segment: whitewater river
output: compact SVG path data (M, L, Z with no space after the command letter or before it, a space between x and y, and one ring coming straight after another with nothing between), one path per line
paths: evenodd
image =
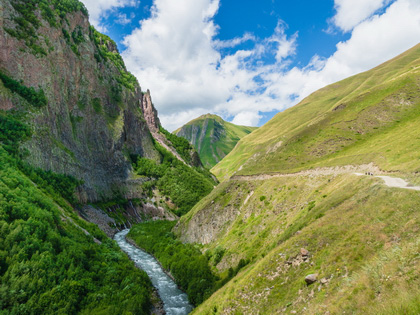
M130 230L126 229L115 235L114 240L115 239L122 250L128 254L131 259L135 262L136 266L140 268L146 272L150 278L154 287L157 288L159 294L164 304L164 309L168 315L182 315L190 313L192 311L193 307L189 304L187 295L181 291L169 276L164 272L159 264L154 257L130 244L126 241L125 237Z

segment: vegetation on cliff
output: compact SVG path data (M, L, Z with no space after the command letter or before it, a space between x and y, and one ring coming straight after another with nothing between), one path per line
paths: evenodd
M13 16L13 20L17 25L13 28L5 28L6 31L12 36L20 40L24 40L26 45L30 48L33 53L42 56L49 54L42 46L41 40L37 32L42 23L36 14L38 10L41 12L41 16L48 22L50 26L55 27L62 24L66 18L66 14L71 12L80 11L88 17L88 13L84 5L79 0L10 0L11 3L17 14Z
M175 131L173 133L190 141L198 152L203 163L206 167L210 168L217 164L221 160L233 149L238 141L242 138L256 129L256 127L239 126L225 121L220 116L214 115L206 114L191 121Z
M150 177L155 180L148 184L149 188L157 187L162 194L168 196L177 207L174 211L179 217L188 212L199 200L210 192L215 184L211 176L207 171L197 167L191 167L178 160L175 156L157 143L154 144L161 156L161 160L157 162L153 160L141 157L134 157L134 165L135 172L139 175Z
M30 136L29 128L9 115L1 114L0 120L0 310L14 314L36 314L77 313L82 312L111 314L129 312L136 314L148 314L151 284L145 273L137 269L119 249L116 244L94 225L85 222L78 217L65 199L71 200L76 181L70 177L40 170L29 166L21 161L18 154L19 143Z
M23 83L13 79L0 71L0 79L3 83L4 86L12 92L16 93L26 100L27 102L35 107L41 107L47 105L47 99L44 92L42 88L37 91L32 87L26 87Z

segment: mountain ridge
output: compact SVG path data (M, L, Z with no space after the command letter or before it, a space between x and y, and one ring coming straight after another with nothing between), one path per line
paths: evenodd
M234 149L212 169L221 182L215 190L203 199L186 215L181 218L173 230L183 241L203 244L203 250L212 259L219 255L215 265L222 275L242 261L250 262L241 272L194 311L198 314L215 311L225 313L318 313L395 314L416 314L419 310L419 291L410 289L419 285L418 279L405 276L419 269L419 261L413 262L419 243L417 227L420 223L418 191L388 186L379 176L386 175L404 179L411 187L418 186L419 154L418 132L420 77L420 44L401 55L371 70L328 86L313 93L297 105L277 115L262 127L240 140ZM410 267L402 261L412 261ZM359 176L370 173L376 176Z
M219 116L212 114L204 114L192 120L183 126L174 131L173 133L188 140L195 148L198 152L204 165L209 168L213 167L216 164L227 154L231 151L239 140L256 129L257 127L240 126L225 121Z

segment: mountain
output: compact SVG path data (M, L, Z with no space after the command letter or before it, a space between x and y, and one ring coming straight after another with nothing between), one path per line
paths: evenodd
M225 121L220 117L216 115L207 114L199 117L189 122L173 132L178 136L185 138L193 145L198 152L203 163L207 168L211 168L226 156L235 146L238 141L242 138L256 129L258 127L253 127L239 126Z
M158 299L146 274L138 269L108 236L112 236L117 230L148 219L174 219L186 212L201 198L211 191L215 183L211 175L202 165L197 153L187 141L166 131L161 126L149 91L143 92L134 76L128 72L114 42L89 25L87 9L77 0L0 0L0 284L0 312L19 314L74 314L78 313L105 314L150 314L152 303Z
M420 214L419 186L418 172L420 167L420 144L418 140L420 111L420 44L401 55L373 69L328 86L313 93L297 105L277 115L265 125L239 141L235 148L212 170L222 182L214 191L204 198L175 225L174 232L185 242L204 244L202 250L221 275L231 275L232 279L195 310L194 314L218 313L269 314L279 313L336 314L417 314L420 310L420 281L417 276L420 265L418 258ZM389 176L403 179L411 184L407 188L402 180L376 176Z
M417 46L405 53L373 69L326 87L312 94L296 106L278 114L265 125L241 141L237 147L218 165L211 171L221 179L227 179L235 173L239 175L273 172L289 173L313 167L368 163L373 162L384 170L416 172L418 168L416 161L418 154L413 150L417 145L412 122L417 116L418 88L417 80L418 70L419 47Z
M143 92L134 76L128 72L113 40L97 31L89 25L87 11L79 1L71 0L65 2L41 0L26 2L18 0L3 1L0 34L0 109L29 126L32 135L21 144L23 160L35 167L57 173L70 175L82 182L76 189L76 200L82 204L101 202L120 224L129 219L139 221L142 214L147 211L137 202L125 203L124 211L112 208L117 204L111 200L142 200L153 209L153 190L163 207L156 208L151 215L171 216L166 211L168 207L183 212L189 210L195 200L210 191L214 184L209 173L205 172L197 153L185 140L178 138L164 130L161 126L149 92ZM203 185L201 190L191 192L180 180L163 171L148 178L136 171L138 157L161 165L165 157L179 162L186 167L183 172ZM180 195L185 193L192 200L187 200L167 191L175 185ZM153 181L159 178L158 185L165 192L154 190ZM82 211L86 218L91 217L89 207ZM125 213L123 217L114 215L116 211ZM173 165L166 170L172 173ZM167 201L166 197L177 200Z

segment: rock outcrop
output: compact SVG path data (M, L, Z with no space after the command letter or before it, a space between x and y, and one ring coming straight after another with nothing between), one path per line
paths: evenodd
M126 69L116 46L110 38L97 32L89 24L87 14L82 11L65 12L65 18L55 15L47 21L38 6L25 30L16 21L16 17L25 18L24 14L17 9L15 0L2 0L0 19L0 71L25 86L44 93L47 100L47 105L36 108L23 98L4 86L0 79L0 106L2 110L16 109L25 112L25 121L32 127L33 137L23 145L29 152L26 159L32 165L59 173L69 174L85 182L77 193L81 202L93 201L116 194L124 195L130 178L131 164L129 156L133 154L153 159L160 157L153 144L150 127L146 122L152 121L155 128L159 125L157 113L151 104L150 93L143 93L136 79ZM35 30L35 36L31 37L30 29ZM30 24L34 18L38 22Z

